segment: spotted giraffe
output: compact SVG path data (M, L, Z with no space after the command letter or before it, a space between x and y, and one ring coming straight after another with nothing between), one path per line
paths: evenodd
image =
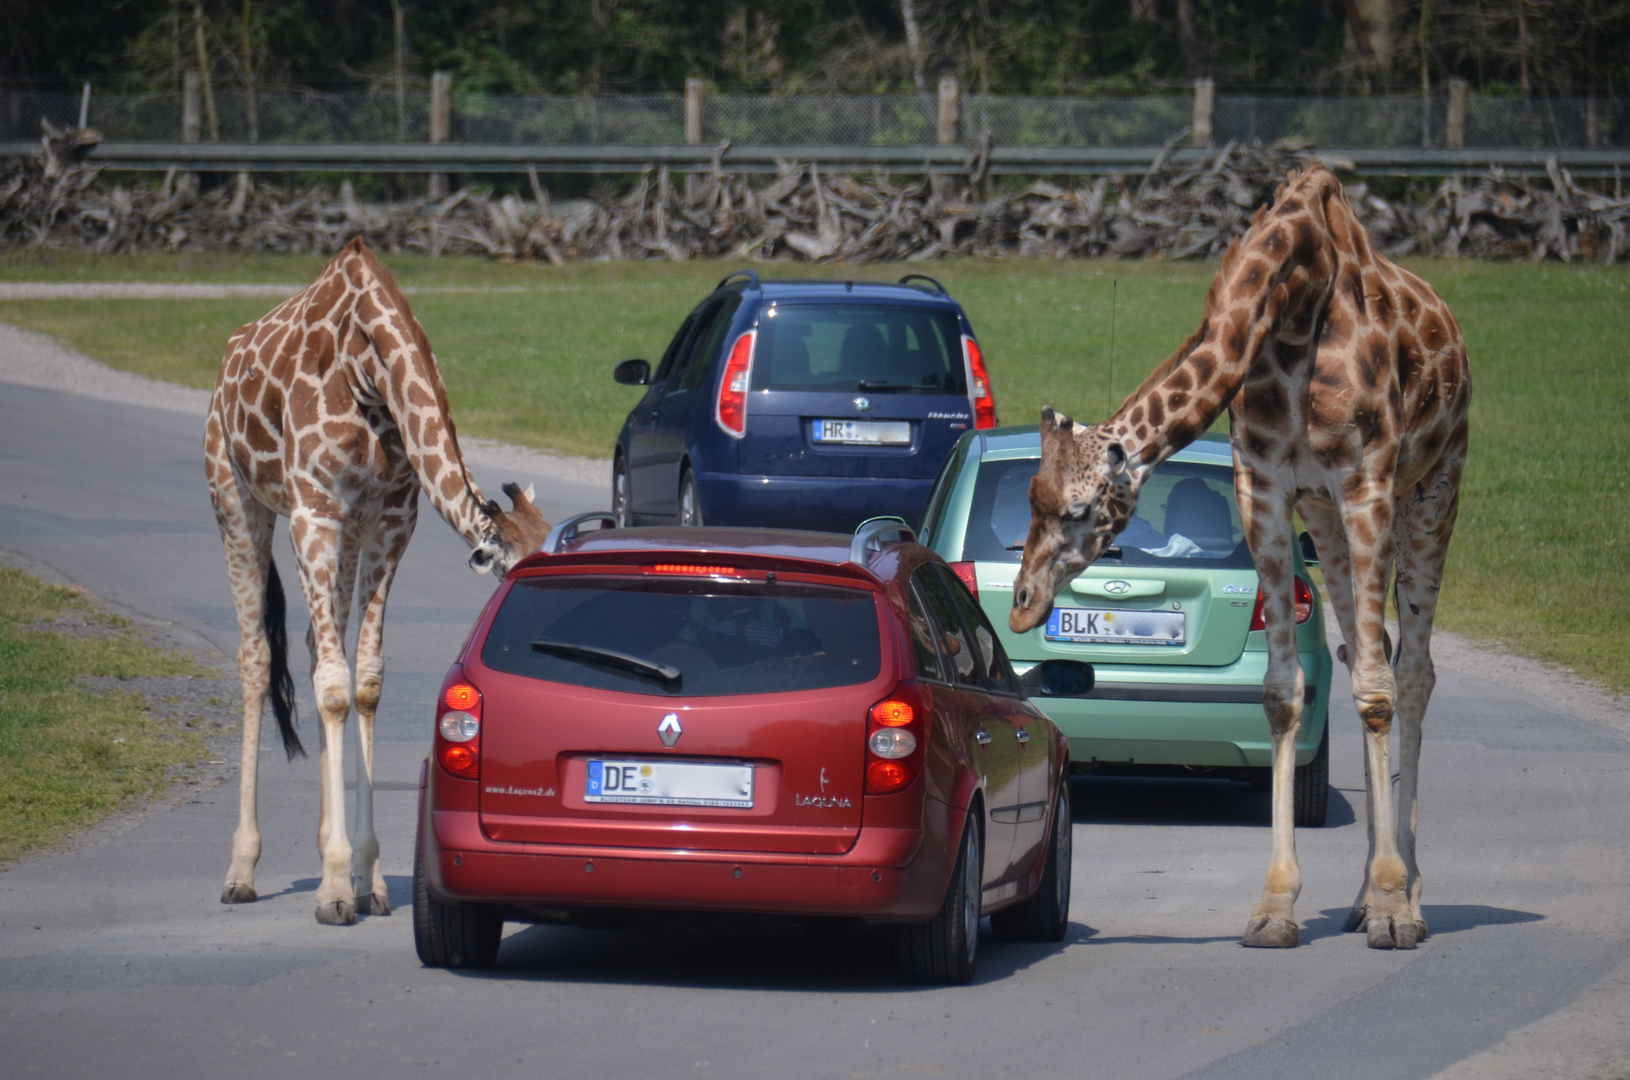
M1262 698L1272 738L1272 855L1265 887L1241 940L1248 947L1292 947L1300 935L1292 908L1302 886L1293 833L1293 774L1304 688L1294 624L1293 510L1300 515L1315 543L1345 645L1338 653L1350 668L1355 705L1364 725L1370 847L1365 876L1346 928L1365 930L1372 948L1413 948L1428 932L1420 907L1422 880L1416 857L1416 801L1421 725L1435 679L1428 646L1467 452L1470 376L1462 335L1444 300L1426 283L1374 251L1334 174L1316 163L1292 178L1229 249L1208 293L1200 327L1104 422L1081 426L1047 408L1042 412L1042 462L1030 490L1032 515L1009 622L1020 633L1044 622L1061 587L1100 556L1132 517L1140 487L1157 465L1195 439L1228 408L1239 515L1261 582L1269 657ZM1397 655L1389 659L1383 622L1387 585L1394 572L1400 636ZM1390 782L1389 735L1395 718L1400 730L1397 793Z
M313 689L320 716L321 809L317 841L324 867L315 912L320 924L351 925L359 912L387 915L390 910L372 819L372 734L382 686L382 635L387 593L415 526L419 491L471 546L470 565L480 572L506 569L540 545L548 526L526 492L506 483L510 512L483 497L464 464L431 345L390 274L358 238L338 253L312 285L231 336L209 407L205 437L206 474L224 546L241 635L238 659L245 708L238 822L222 903L255 901L254 872L261 846L256 809L257 759L263 703L269 694L288 757L305 753L294 724L293 685L287 662L283 591L271 553L275 519L286 515L310 622ZM346 840L342 728L354 701L359 723L356 846ZM355 693L343 644L355 589L363 610L355 649Z

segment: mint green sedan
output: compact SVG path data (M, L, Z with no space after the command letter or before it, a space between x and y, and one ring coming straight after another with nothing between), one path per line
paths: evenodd
M1039 465L1041 446L1036 426L967 432L947 459L928 501L920 540L952 565L986 611L1018 673L1053 657L1089 661L1096 670L1095 687L1085 698L1036 698L1036 702L1069 738L1075 772L1232 778L1268 788L1272 745L1260 697L1268 656L1256 574L1237 511L1229 446L1222 436L1204 436L1157 468L1141 488L1135 517L1106 554L1061 591L1047 623L1021 635L1007 629L1013 587L1030 521L1029 484ZM1329 802L1327 710L1332 669L1320 601L1299 555L1296 594L1299 650L1306 688L1296 755L1295 822L1302 826L1323 826Z

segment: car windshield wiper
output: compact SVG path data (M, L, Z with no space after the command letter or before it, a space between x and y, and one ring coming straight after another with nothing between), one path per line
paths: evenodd
M1118 559L1123 557L1123 549L1117 546L1112 546L1105 549L1100 557L1114 558ZM1008 546L1005 549L1011 551L1023 551L1026 545L1023 543Z
M656 663L618 651L546 640L537 640L530 643L534 650L573 659L600 662L667 683L680 682L682 672L677 668L666 664Z

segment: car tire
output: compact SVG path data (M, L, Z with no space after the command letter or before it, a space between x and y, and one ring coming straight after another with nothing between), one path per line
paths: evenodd
M416 850L414 864L413 921L415 944L418 956L424 966L469 969L488 968L496 961L504 922L499 912L491 907L479 905L443 905L430 896L422 867L422 854Z
M1327 821L1329 800L1329 761L1330 725L1327 717L1318 747L1312 760L1305 765L1296 766L1293 790L1294 824L1299 827L1323 827Z
M1001 941L1057 942L1063 940L1068 930L1073 844L1071 806L1068 782L1065 778L1061 783L1040 886L1032 897L1018 904L991 914L992 932Z
M685 527L698 527L704 524L703 513L696 484L692 471L688 467L681 476L678 500L678 524Z
M970 810L949 884L940 911L927 923L902 926L898 929L897 956L902 974L912 982L938 985L965 984L971 981L977 959L982 889L982 845L975 813Z
M612 511L616 528L632 528L632 519L629 476L624 459L619 456L614 463L612 502Z

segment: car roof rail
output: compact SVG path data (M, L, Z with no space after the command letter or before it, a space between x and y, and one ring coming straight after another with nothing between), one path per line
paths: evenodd
M911 287L922 287L911 283L918 282L927 283L942 295L949 297L949 293L943 284L933 277L919 273L909 273L898 279L897 285L911 285Z
M739 278L744 279L752 289L761 290L762 286L759 275L753 269L741 269L727 274L716 286L715 291L722 289L728 284Z
M886 542L915 542L916 538L913 531L904 519L896 516L880 516L863 521L856 529L851 544L849 561L861 566L869 565L871 558L882 551Z
M597 520L606 523L602 529L616 528L616 518L614 512L610 510L581 513L570 517L554 525L550 530L540 550L548 554L558 554L567 545L578 539L579 527L584 523Z

